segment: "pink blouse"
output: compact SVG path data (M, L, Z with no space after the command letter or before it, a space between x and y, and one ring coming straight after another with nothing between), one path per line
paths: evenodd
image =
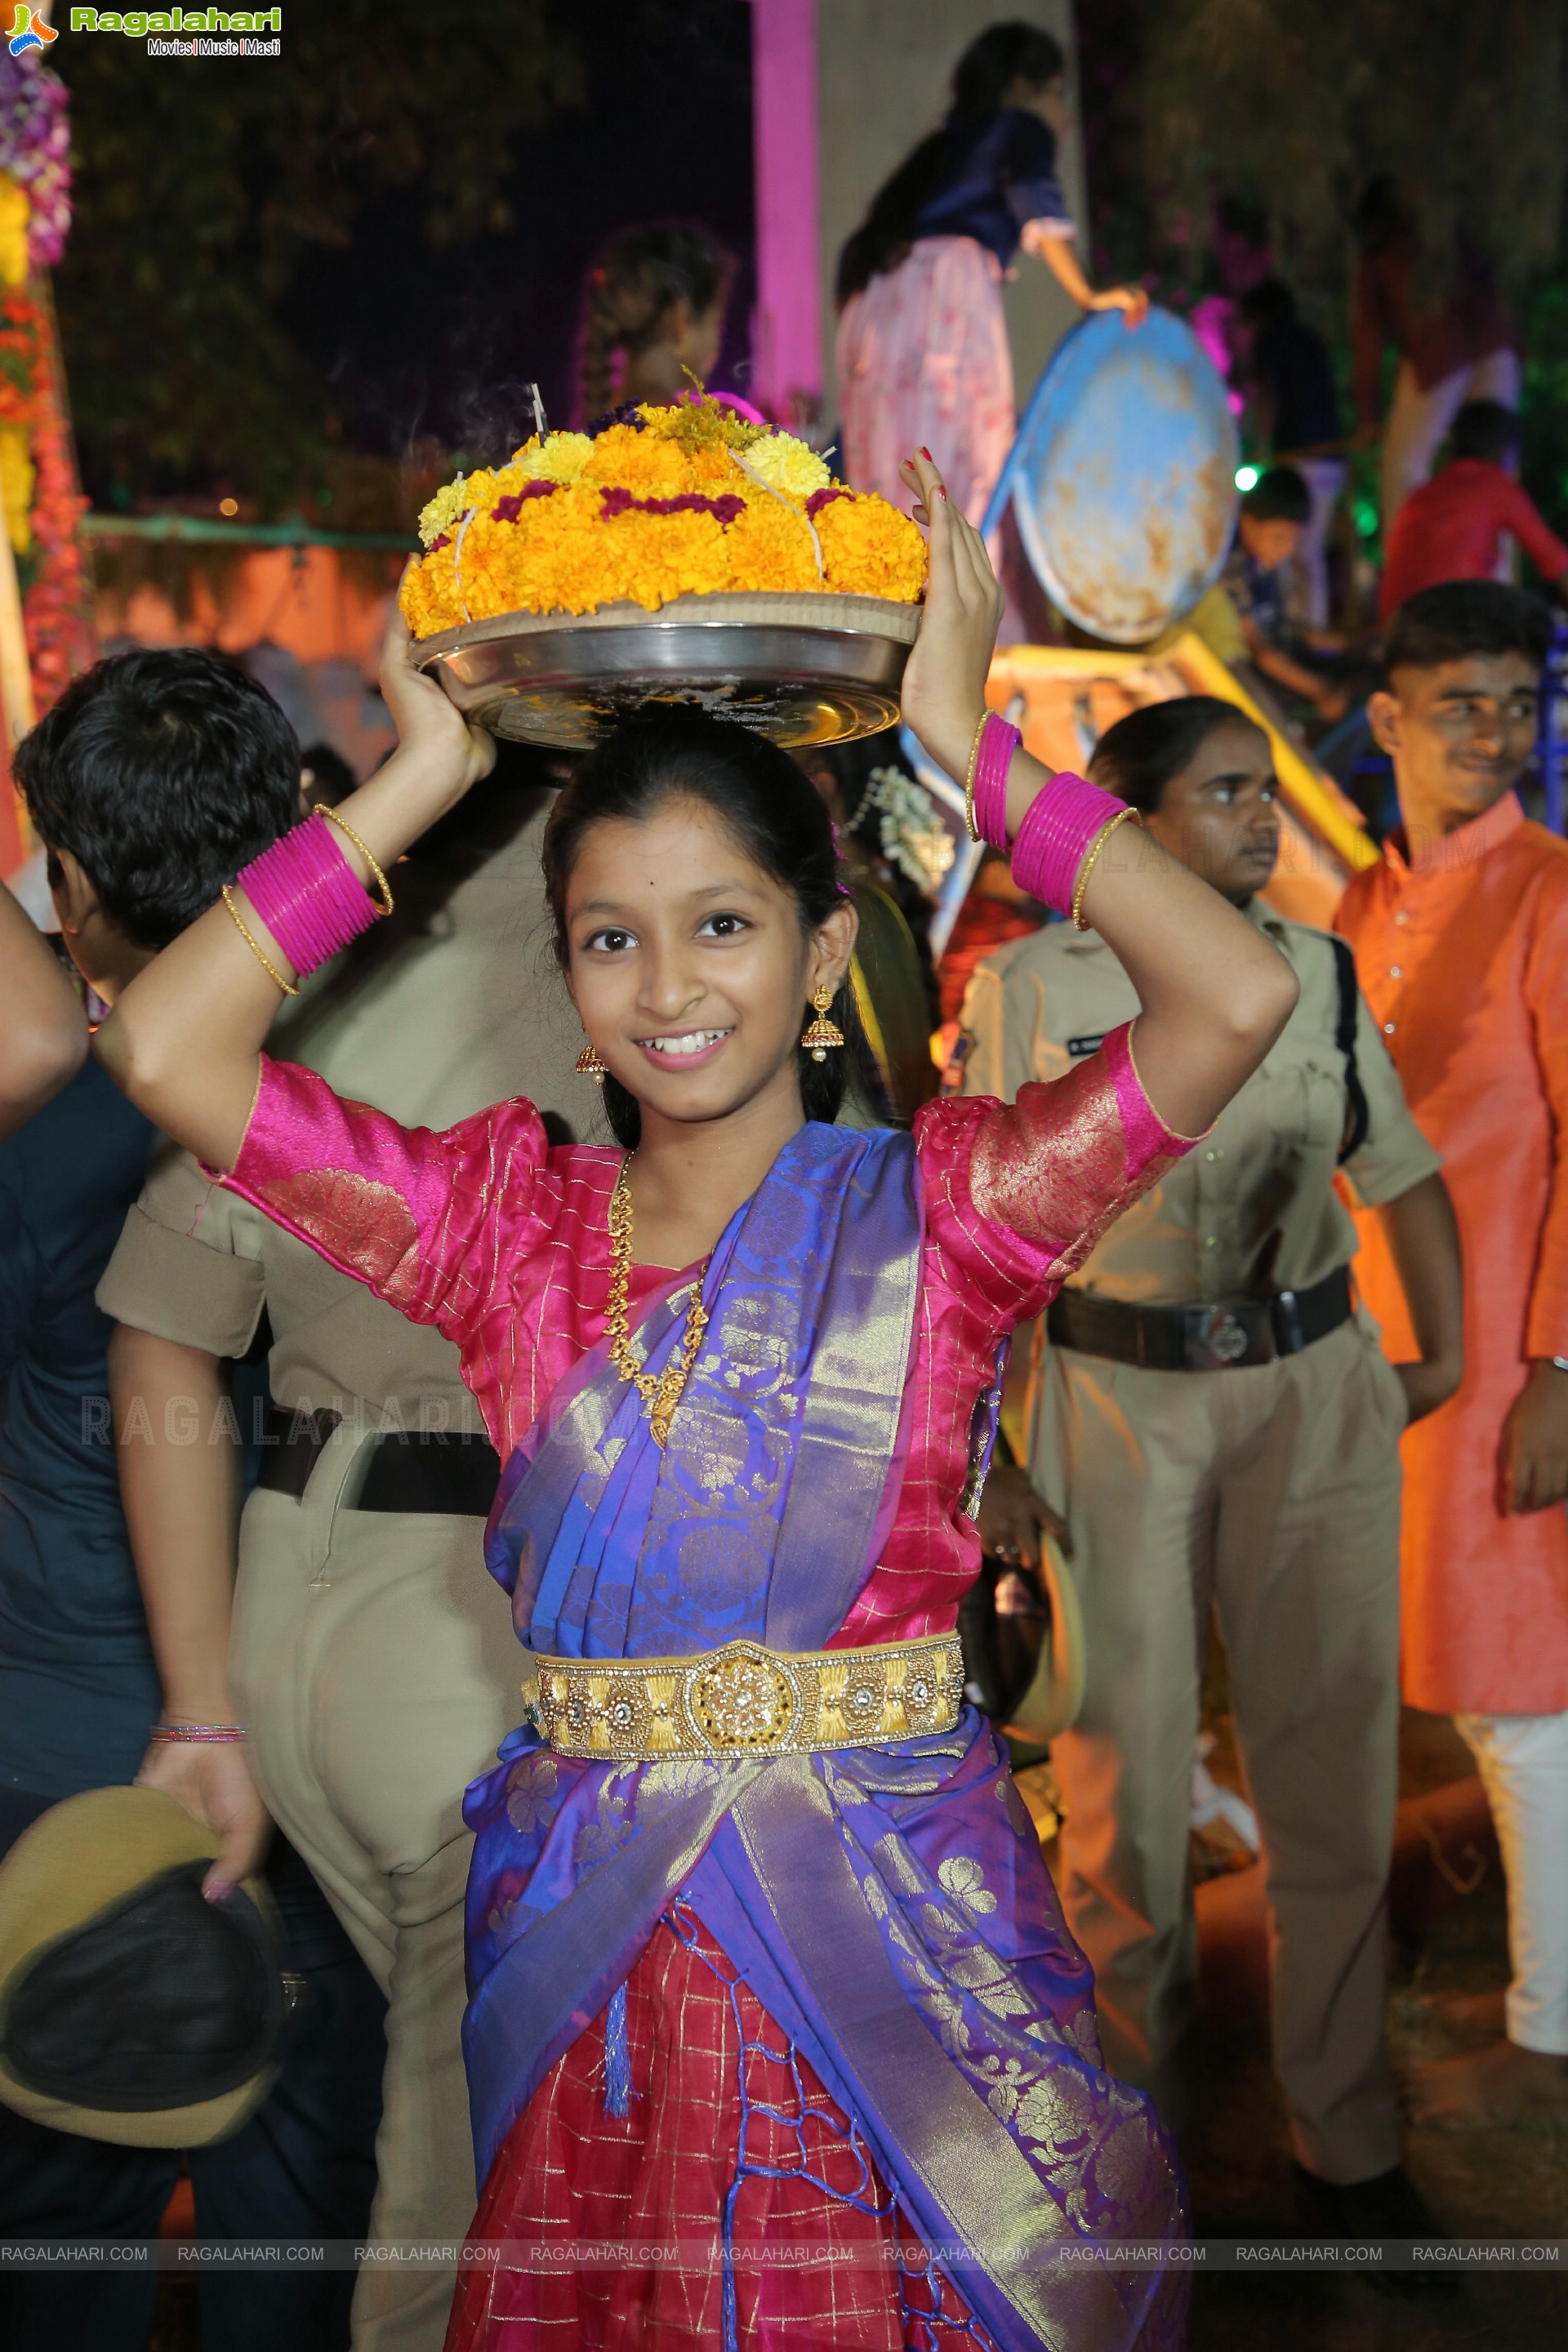
M223 1181L413 1320L433 1325L458 1346L464 1375L503 1460L534 1421L556 1383L603 1335L609 1276L608 1204L623 1155L616 1149L549 1146L534 1106L522 1098L502 1102L443 1132L404 1129L380 1111L338 1097L315 1072L264 1058L258 1094L235 1169ZM975 1528L961 1509L973 1403L991 1380L996 1342L1046 1305L1117 1215L1191 1146L1163 1125L1142 1091L1125 1027L1057 1082L1024 1086L1012 1107L982 1098L937 1100L917 1115L913 1135L923 1180L926 1217L909 1459L896 1520L882 1554L834 1642L845 1647L949 1631L980 1560ZM637 1269L633 1304L668 1278L659 1269Z

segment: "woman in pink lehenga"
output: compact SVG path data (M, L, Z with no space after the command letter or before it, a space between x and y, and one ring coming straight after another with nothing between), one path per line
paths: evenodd
M1035 26L1006 22L991 27L971 45L954 72L952 107L942 127L921 143L884 186L840 257L837 291L841 314L837 343L844 475L853 487L906 506L899 468L910 447L928 448L963 513L978 525L1000 473L1016 426L1011 360L1000 289L1019 246L1044 260L1071 297L1087 310L1121 308L1134 324L1147 307L1142 293L1122 287L1094 293L1084 278L1074 250L1075 229L1056 172L1057 141L1066 124L1065 59L1057 41Z

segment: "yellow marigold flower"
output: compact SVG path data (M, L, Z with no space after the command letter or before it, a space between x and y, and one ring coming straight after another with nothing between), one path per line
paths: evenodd
M514 454L510 465L517 469L521 479L548 478L565 485L577 482L594 450L594 442L584 434L563 431L550 434L542 444L537 435Z
M813 491L830 485L832 478L826 461L800 439L779 430L754 439L744 451L746 464L774 488L803 502Z
M729 588L738 591L754 590L784 593L813 591L821 587L811 533L803 515L765 493L751 491L745 510L724 532L730 557Z
M427 549L439 535L454 529L470 500L468 494L464 477L460 476L437 492L421 511L418 521L419 537Z
M627 425L608 427L595 441L580 478L606 487L624 487L638 496L674 496L689 488L685 456L679 445L656 434Z
M926 571L926 545L915 524L878 497L848 495L824 504L815 520L823 551L827 586L839 592L873 594L902 602L916 602L923 587Z

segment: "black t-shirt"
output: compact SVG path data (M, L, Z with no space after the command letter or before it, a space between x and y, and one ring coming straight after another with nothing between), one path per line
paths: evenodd
M109 1418L107 1345L111 1327L93 1294L142 1187L154 1129L91 1060L49 1105L0 1145L0 1787L57 1798L134 1778L162 1698L121 1504L116 1456Z
M1253 368L1259 383L1271 391L1274 405L1272 446L1276 451L1289 453L1339 439L1342 429L1328 347L1315 330L1297 319L1275 320L1258 333L1254 347Z

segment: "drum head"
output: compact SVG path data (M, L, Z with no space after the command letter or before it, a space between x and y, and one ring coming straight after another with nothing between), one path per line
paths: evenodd
M1190 330L1172 313L1154 308L1138 329L1128 331L1119 311L1093 314L1068 335L1051 360L1025 416L1012 461L1012 501L1029 562L1058 609L1079 628L1111 645L1145 645L1192 609L1218 576L1230 549L1238 501L1235 483L1239 444L1225 386Z

